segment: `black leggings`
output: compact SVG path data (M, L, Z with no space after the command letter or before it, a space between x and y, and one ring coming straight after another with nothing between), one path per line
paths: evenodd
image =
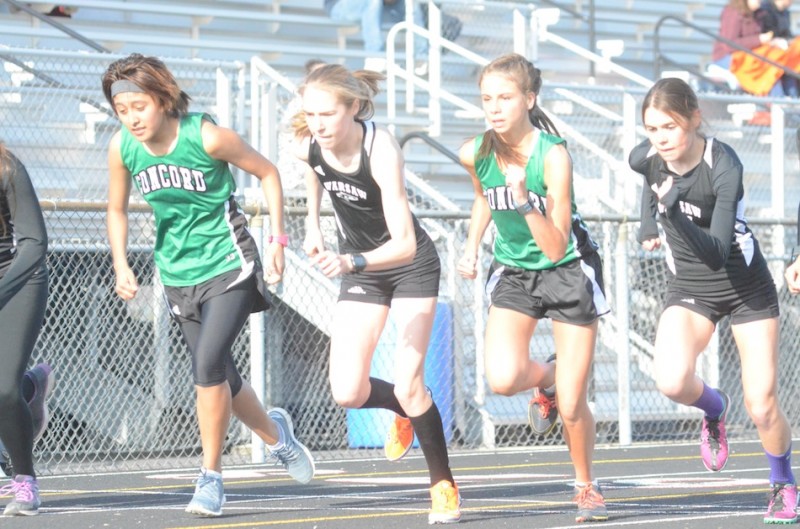
M236 367L232 354L232 347L250 314L255 294L251 282L247 280L241 288L234 288L220 295L210 298L202 305L200 321L184 321L180 323L181 331L191 353L193 378L196 385L203 387L212 387L228 381L232 396L237 395L242 385L242 379Z
M22 387L23 376L31 358L32 352L42 326L47 302L48 288L46 268L42 267L28 281L8 302L0 311L0 361L3 367L0 371L0 437L11 459L16 474L34 476L33 459L33 428L30 410L23 396Z

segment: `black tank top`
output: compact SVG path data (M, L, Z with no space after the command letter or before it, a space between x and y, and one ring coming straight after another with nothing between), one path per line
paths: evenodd
M364 130L359 168L354 173L344 173L336 170L324 161L319 145L312 138L309 145L308 162L315 172L323 188L328 191L336 217L339 251L345 253L370 251L382 245L391 238L385 219L380 188L372 177L370 166L370 157L375 137L376 126L373 121L361 122ZM412 213L415 233L418 241L428 237Z

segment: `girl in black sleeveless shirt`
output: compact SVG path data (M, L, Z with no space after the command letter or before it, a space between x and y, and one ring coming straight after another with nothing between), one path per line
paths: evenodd
M398 460L409 451L415 431L430 471L432 506L429 523L448 523L460 520L460 497L450 469L441 416L424 383L424 363L436 311L440 266L434 244L410 211L404 184L404 162L399 146L391 134L368 121L373 111L372 98L383 75L365 70L352 73L340 65L326 65L313 70L299 89L303 109L295 118L296 156L308 164L307 183L309 213L304 248L313 261L327 277L343 277L332 327L330 370L330 381L334 399L339 405L350 408L386 408L397 414L388 434L385 448L387 459ZM392 306L399 342L395 358L395 384L369 376L372 358ZM319 208L323 189L328 191L335 211L338 234L338 252L325 245L319 223Z

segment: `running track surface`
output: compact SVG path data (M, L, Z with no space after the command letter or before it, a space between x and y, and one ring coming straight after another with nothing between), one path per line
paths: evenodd
M38 517L0 518L0 528L90 529L95 528L128 529L252 528L401 529L427 527L428 481L423 458L410 456L396 464L377 459L317 462L317 476L308 486L295 483L278 466L260 465L225 468L224 475L227 500L222 517L204 519L183 512L192 495L196 469L178 468L159 471L44 477L40 480L43 505ZM609 521L596 524L575 524L572 497L572 467L565 448L535 448L451 454L451 464L463 498L461 525L466 529L603 527L608 528L634 527L695 529L761 527L769 490L767 462L759 443L733 443L727 467L720 473L708 473L701 464L698 445L638 445L631 447L597 447L595 455L595 472L603 487L609 512Z

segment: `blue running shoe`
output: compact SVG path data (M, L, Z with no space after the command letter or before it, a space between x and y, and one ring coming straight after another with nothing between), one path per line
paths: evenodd
M283 432L284 445L274 450L270 449L270 454L284 466L292 478L301 483L305 484L310 482L314 476L315 466L310 451L295 437L291 418L286 410L279 408L274 408L268 411L269 416Z
M200 474L196 480L196 485L194 494L192 499L186 508L185 512L198 515L212 517L220 516L222 513L222 507L226 501L221 473L201 468Z

